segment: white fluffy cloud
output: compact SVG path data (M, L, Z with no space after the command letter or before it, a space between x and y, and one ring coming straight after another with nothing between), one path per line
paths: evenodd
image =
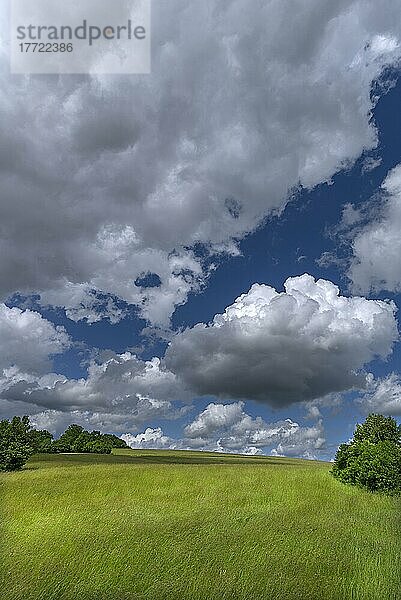
M137 435L125 434L120 437L132 448L174 448L245 454L250 455L270 453L274 455L293 456L300 456L306 458L316 457L325 446L324 432L321 420L312 427L303 427L290 419L268 424L260 417L254 418L244 412L244 402L238 402L230 404L219 404L211 403L191 422L184 429L182 438L174 439L163 434L160 428L153 429L149 428L144 432Z
M135 428L154 418L175 419L186 411L173 405L173 400L183 400L188 398L188 394L172 373L163 368L158 357L144 362L128 352L121 355L114 355L110 358L101 362L92 361L88 368L87 378L69 379L62 375L50 374L40 377L22 372L15 367L4 370L0 383L0 393L2 398L10 403L18 404L19 412L34 415L35 420L46 421L51 429L58 431L67 422L77 421L110 430L119 431Z
M258 400L277 406L319 398L331 393L365 386L366 376L361 368L376 357L385 357L391 352L393 344L398 338L394 303L370 300L360 297L342 297L334 283L323 280L316 281L308 275L288 279L284 285L285 291L281 293L266 285L255 284L221 314L216 315L210 324L199 324L178 334L172 341L167 351L165 360L168 368L180 376L190 388L199 394Z
M136 435L126 434L121 435L121 438L133 449L149 448L154 449L165 449L174 446L174 440L168 436L164 435L160 427L156 428L148 428L142 433Z
M323 425L320 419L314 426L302 428L301 427L295 428L292 435L285 438L271 451L271 455L294 457L300 457L314 460L319 458L320 452L325 449L325 442Z
M50 366L49 357L63 352L68 348L70 341L63 327L55 326L44 318L37 312L15 308L10 308L1 302L0 307L0 381L3 369L15 370L16 365L21 370L37 374L44 373Z
M4 48L1 53L0 120L0 179L2 188L0 242L0 298L17 291L41 293L43 302L65 307L72 319L86 318L92 322L107 315L114 322L124 314L114 301L101 303L94 296L94 289L138 306L143 316L156 324L166 324L176 305L185 302L189 292L203 285L205 277L202 262L189 248L201 241L216 251L235 252L235 241L250 231L267 215L281 210L294 186L312 187L331 178L333 174L378 142L370 116L374 100L370 96L371 82L381 74L384 65L395 64L400 55L401 24L397 0L387 0L384 5L364 0L274 0L260 4L250 0L207 0L203 2L172 0L153 4L152 76L116 77L11 77ZM158 273L162 285L150 289L134 283L146 272ZM1 37L9 26L5 17Z
M194 421L185 427L184 432L185 438L183 443L191 447L228 452L236 452L246 454L265 453L270 447L270 452L275 455L302 456L310 459L313 450L317 451L324 448L325 442L323 428L321 420L312 427L303 427L290 419L267 424L261 417L254 418L244 412L244 402L238 402L226 405L211 403L198 415ZM271 448L276 444L278 448Z
M401 238L400 234L401 228L401 164L390 171L382 185L381 204L380 209L366 225L356 231L352 244L353 255L348 275L352 282L354 290L364 292L387 290L397 292L401 292Z
M204 411L200 413L194 421L185 428L186 437L195 438L209 437L217 431L228 428L243 420L245 416L243 412L243 403L239 402L225 405L211 403Z
M359 401L367 412L376 412L393 416L401 416L401 378L399 374L391 373L385 377L376 379L371 375L369 378L369 384L367 389L367 393L362 396Z
M120 354L110 353L103 359L90 361L86 377L75 379L51 372L51 356L68 348L69 340L63 328L57 328L33 311L0 306L0 395L9 408L52 422L57 430L73 415L73 420L116 431L134 431L151 420L181 417L188 408L176 408L197 395L259 400L277 406L317 399L352 388L364 388L366 383L363 366L377 356L386 357L391 351L393 342L398 339L394 305L389 302L342 297L334 284L305 275L287 280L284 292L280 293L266 285L255 284L248 293L241 296L209 325L199 324L174 336L163 359L142 360L130 352ZM233 426L230 435L219 442L227 448L259 447L262 439L271 439L271 427L264 438L264 424L243 415L243 405L212 405L186 428L185 435L193 445L211 447L205 440L221 427ZM244 430L251 431L257 426L258 432L250 436L246 446L242 446ZM319 417L316 409L309 416Z

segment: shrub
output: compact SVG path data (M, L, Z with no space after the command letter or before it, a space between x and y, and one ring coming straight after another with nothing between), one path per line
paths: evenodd
M332 471L333 475L342 482L364 487L371 491L378 491L388 493L401 492L401 453L400 430L394 419L380 415L370 414L363 425L357 425L353 440L346 444L341 444L337 451Z
M20 417L14 416L11 421L5 420L0 421L0 470L5 471L12 471L21 469L31 455L33 451L29 438L29 430L30 428L28 416Z

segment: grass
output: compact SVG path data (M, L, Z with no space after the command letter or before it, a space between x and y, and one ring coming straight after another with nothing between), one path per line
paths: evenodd
M78 455L34 456L23 472L0 475L2 530L0 590L1 600L199 600L337 600L350 599L373 600L401 600L401 546L400 499L376 495L339 483L329 475L330 464L292 459L229 456L195 452L155 451L117 451L111 456Z

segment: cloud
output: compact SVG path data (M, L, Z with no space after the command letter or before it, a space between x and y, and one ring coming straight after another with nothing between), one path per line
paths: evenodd
M148 428L142 433L136 435L128 434L124 434L120 436L131 448L136 449L146 448L157 449L164 449L169 448L173 445L174 447L174 440L168 436L164 435L160 427L154 429Z
M389 302L342 297L334 284L305 275L287 280L284 292L280 293L266 285L255 284L209 324L199 324L173 336L164 358L141 359L130 351L120 354L110 352L102 358L90 361L85 378L74 379L51 371L51 355L63 352L71 343L63 328L53 326L37 312L0 306L0 396L8 409L46 421L56 430L71 419L100 428L135 432L143 425L158 419L175 419L187 413L189 401L196 395L213 395L223 398L254 399L279 407L295 402L313 402L316 407L336 392L365 387L367 379L362 367L377 356L387 357L398 337L393 304ZM209 437L222 427L231 433L213 440L212 447L243 449L271 441L272 429L267 431L262 421L243 414L242 403L212 404L186 428L184 438L192 441L190 446L211 448ZM309 416L319 417L319 412L310 405ZM244 430L249 433L244 444Z
M37 429L46 429L56 436L56 437L63 433L70 424L75 423L80 425L89 430L99 430L105 432L116 433L126 431L127 429L136 430L138 426L142 426L144 421L141 420L141 414L134 415L127 413L122 414L106 412L94 412L82 410L62 411L50 409L36 413L37 407L33 413L34 414L30 414L30 421L33 427ZM152 415L148 413L145 417L145 421L153 416L164 418L156 412Z
M351 233L352 241L352 258L348 273L354 291L366 293L384 290L396 292L401 292L401 264L399 258L401 254L401 164L389 172L381 187L380 205L371 218L364 226Z
M41 316L38 312L16 308L10 308L4 304L0 303L0 380L3 369L12 369L16 365L21 369L36 374L43 374L50 366L49 356L63 353L70 345L70 340L63 327L54 325Z
M186 436L190 438L208 437L212 434L219 430L228 428L236 424L245 416L243 412L243 404L242 402L224 405L211 403L202 413L201 412L192 423L186 426L185 431Z
M318 459L320 451L325 450L325 444L324 431L322 422L321 420L313 426L304 428L299 427L295 429L292 436L287 437L276 446L271 452L272 455L278 456L299 457L314 460Z
M42 303L65 307L70 318L94 321L105 317L114 322L125 315L115 299L137 306L141 315L155 325L166 325L176 306L185 302L189 293L203 287L208 274L203 261L192 249L201 242L212 252L237 252L236 241L254 229L266 215L281 212L294 188L301 186L309 188L329 180L340 168L351 163L364 151L377 146L377 134L370 116L376 98L370 96L372 81L381 75L384 66L396 65L400 55L400 25L398 1L387 1L385 10L377 3L348 0L338 2L275 0L264 4L246 0L192 2L174 0L154 5L153 30L152 76L114 77L10 77L6 50L1 52L0 133L0 179L2 187L0 241L0 299L17 292L40 292ZM139 276L148 271L159 276L161 284L151 290L134 284ZM0 36L4 38L9 27L4 14ZM98 302L99 294L111 295L112 302Z
M372 171L382 164L382 159L381 157L367 156L363 162L361 170L363 174L367 173Z
M344 395L340 393L333 393L325 396L321 398L314 400L305 402L303 406L304 406L306 412L305 415L305 419L312 420L317 420L323 417L322 416L321 409L327 409L331 415L339 414L338 413L344 401ZM366 381L369 381L369 373L366 377Z
M362 406L366 412L374 412L394 416L401 416L401 378L399 374L391 373L385 377L376 379L370 374L368 388L366 393L358 401Z
M303 427L290 419L267 424L261 417L254 418L244 412L244 402L238 402L230 404L221 404L211 403L190 423L184 429L182 438L175 439L163 434L161 428L153 429L149 428L143 433L137 435L125 434L121 436L131 448L158 448L185 449L233 453L249 455L264 454L311 457L313 452L318 454L325 446L323 426L321 421L312 427Z
M254 399L278 407L292 403L316 399L331 393L365 387L366 377L362 367L376 357L386 358L398 336L394 303L355 297L342 297L334 283L323 280L315 281L309 274L288 279L284 285L285 291L281 293L266 285L255 284L221 314L216 315L210 324L200 323L176 335L167 349L165 359L166 366L183 380L188 387L200 395L214 395L224 398Z
M185 414L187 407L179 408L172 402L176 400L188 400L188 394L174 374L165 369L158 358L143 361L131 353L127 352L120 355L116 354L101 362L91 361L86 378L74 379L52 373L39 377L33 374L21 372L17 367L5 369L0 380L0 396L12 406L18 406L18 412L33 415L36 420L46 421L52 429L58 430L67 422L78 421L82 423L118 431L132 430L153 419L174 419Z

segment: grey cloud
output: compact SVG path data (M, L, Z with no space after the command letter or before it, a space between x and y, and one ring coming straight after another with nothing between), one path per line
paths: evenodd
M216 315L210 324L199 324L178 334L171 342L165 356L166 366L180 377L190 389L201 395L215 395L222 398L255 399L277 407L314 399L353 388L363 388L367 384L363 366L378 356L385 357L391 352L393 344L398 338L394 304L357 297L342 297L336 285L324 280L316 281L308 275L288 279L284 285L285 292L279 293L269 286L254 284L248 293L241 296L220 315Z
M121 355L116 355L102 362L92 361L88 368L87 378L69 379L64 376L52 374L40 378L18 371L5 370L1 381L4 398L15 400L20 400L51 409L106 411L111 412L120 410L133 413L137 411L144 413L148 409L162 409L167 413L171 408L170 400L188 398L188 393L178 381L174 374L162 367L157 357L145 362L128 352Z
M387 1L385 6L357 0L305 0L296 3L286 0L258 3L248 0L189 2L155 2L153 13L153 67L152 76L114 77L9 77L7 57L2 54L0 106L0 134L7 151L0 156L0 173L2 189L0 237L0 294L5 298L16 291L42 293L42 301L67 308L69 316L93 321L108 315L91 297L92 290L108 293L140 308L144 317L156 325L167 325L174 308L205 283L204 265L187 250L199 241L216 251L236 248L232 241L254 229L266 215L283 210L290 190L300 185L310 188L331 178L334 173L377 144L376 130L368 118L373 105L370 96L371 81L379 76L384 65L395 64L401 53L397 43L401 30L398 2ZM155 272L161 279L160 287L150 292L133 284L141 272ZM234 199L235 204L227 211L226 199ZM123 317L110 306L114 320Z

